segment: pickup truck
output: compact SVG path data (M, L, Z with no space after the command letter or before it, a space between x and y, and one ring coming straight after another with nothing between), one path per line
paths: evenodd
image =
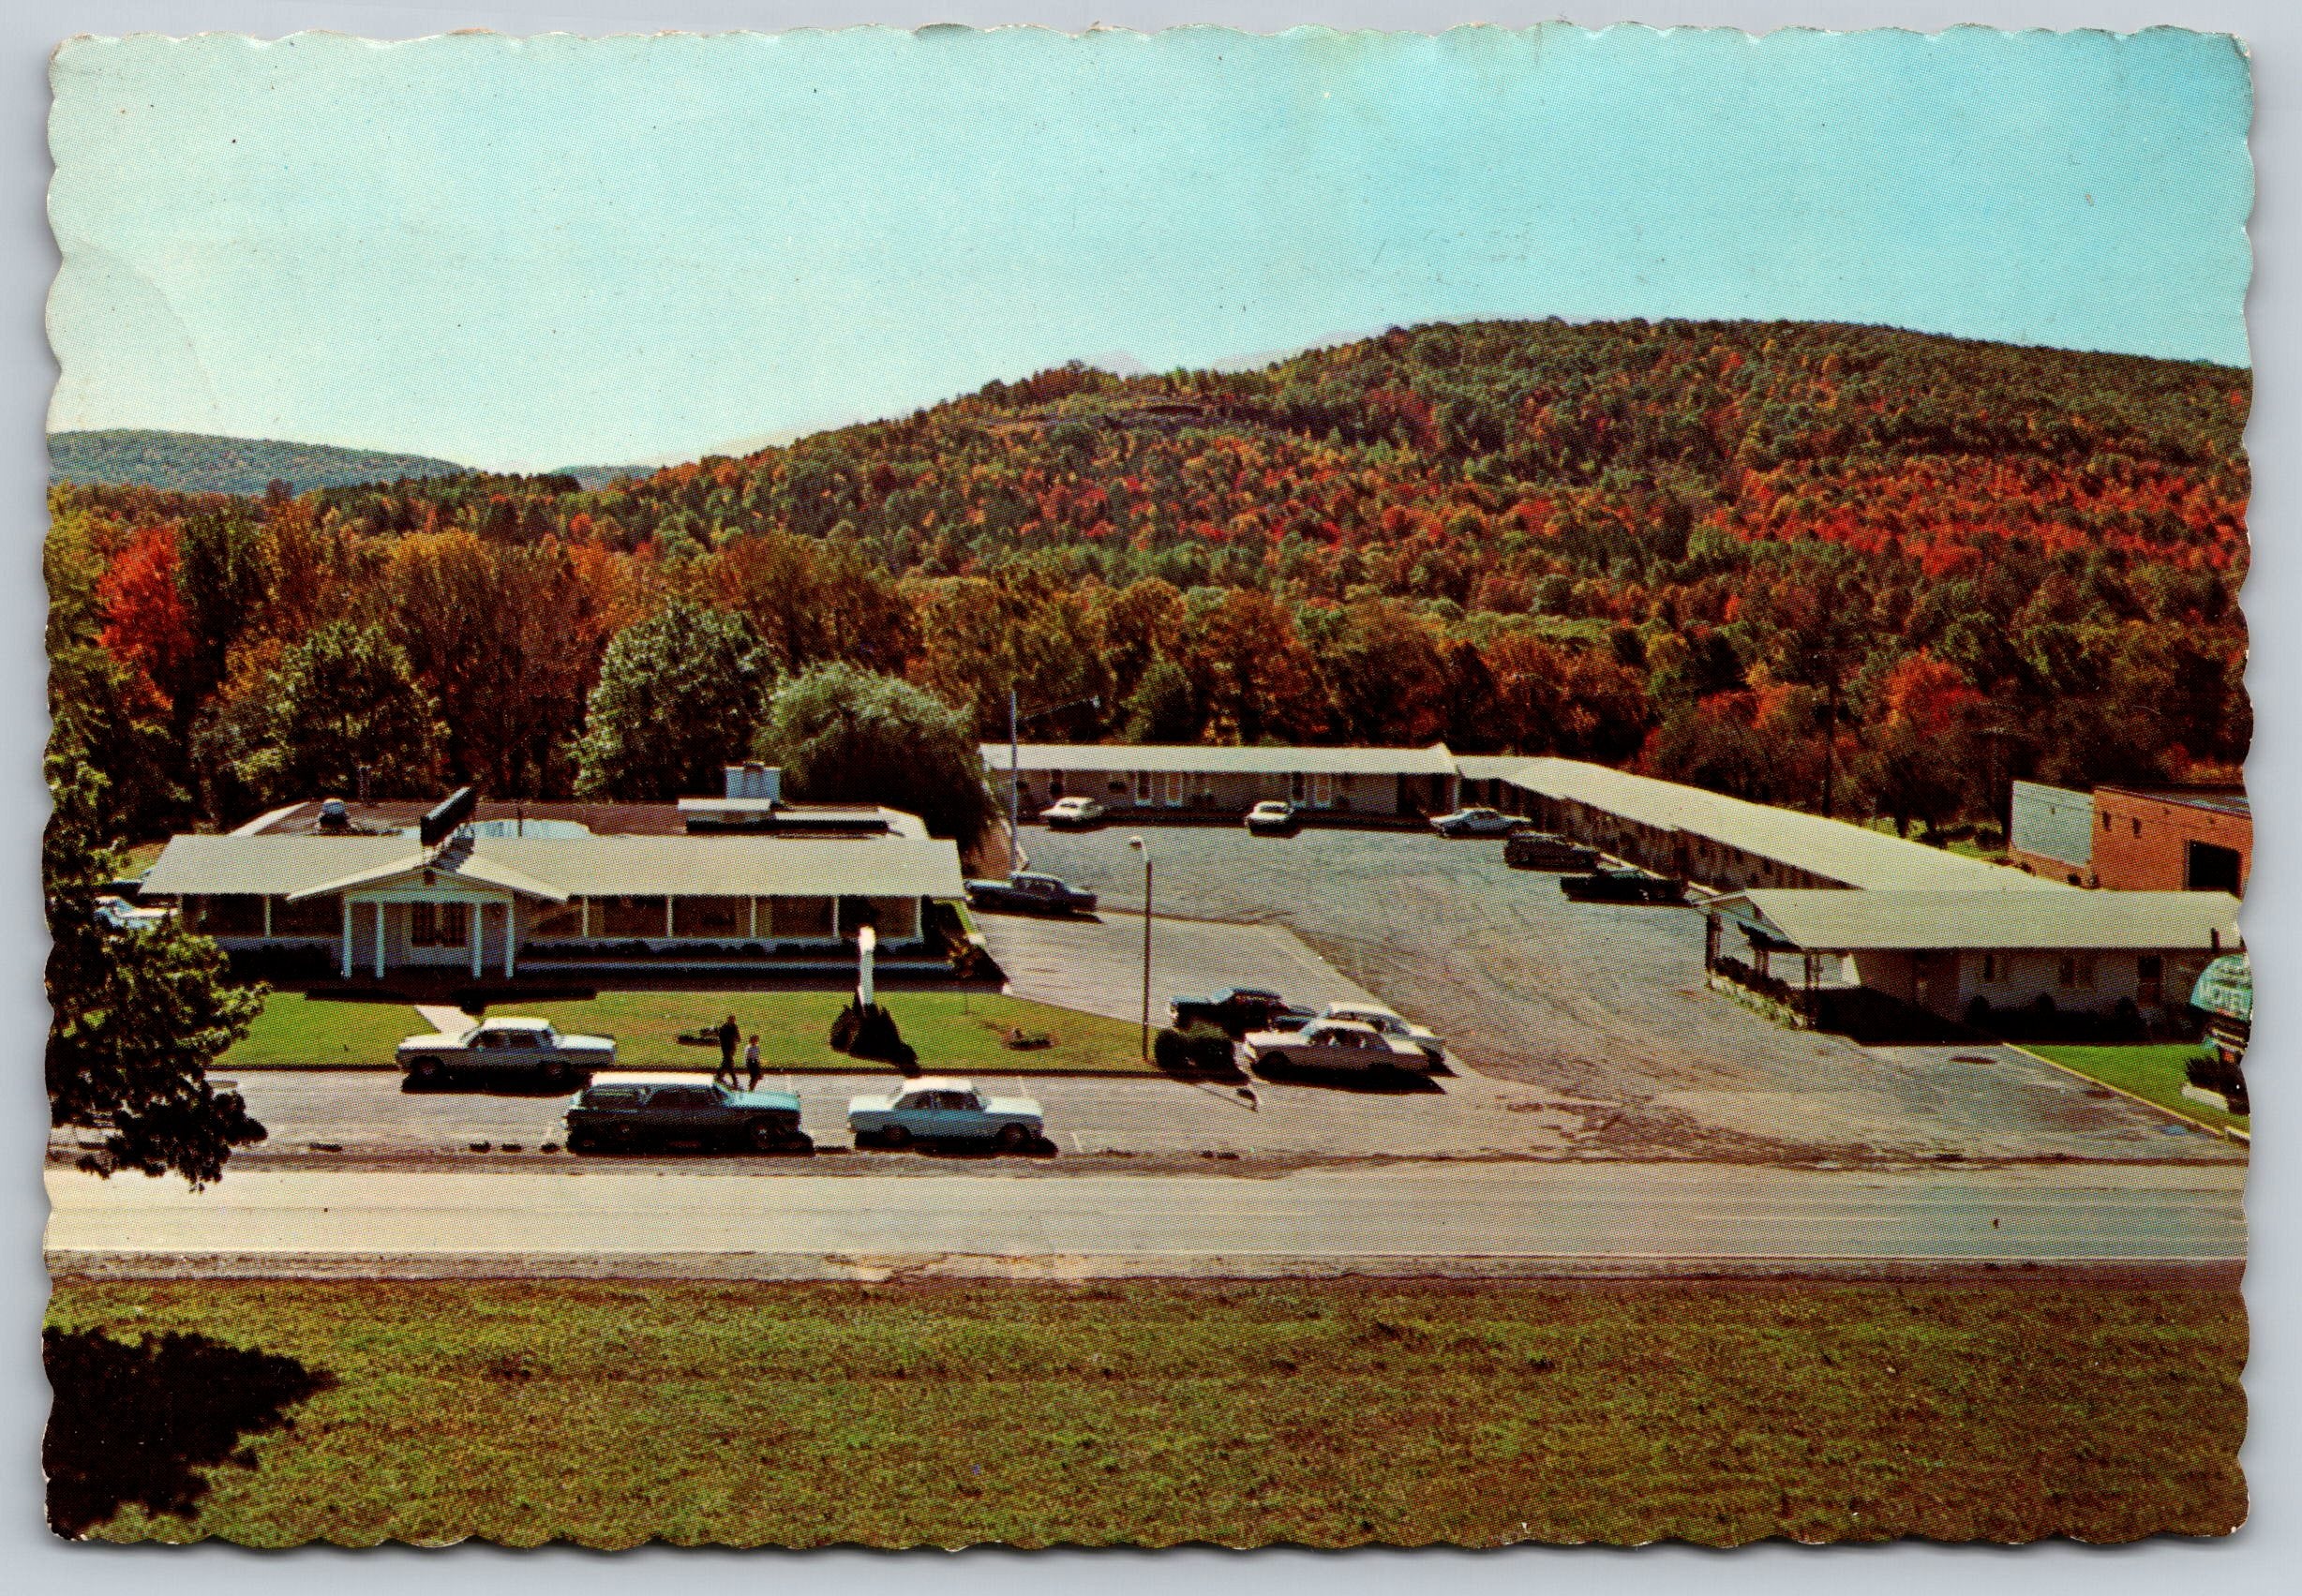
M1089 914L1095 910L1098 900L1096 893L1076 888L1055 877L1042 873L1022 873L1004 880L970 879L964 884L969 905L983 910L1049 914Z
M1279 993L1264 989L1233 987L1206 995L1179 995L1171 999L1168 1011L1170 1026L1179 1030L1195 1022L1218 1027L1235 1041L1249 1032L1269 1028L1275 1017L1292 1011L1292 1007Z
M576 1098L565 1114L568 1148L579 1153L678 1141L731 1143L757 1152L805 1151L813 1144L800 1128L800 1104L796 1095L785 1092L754 1091L673 1075L613 1074L598 1077Z
M1422 1048L1404 1037L1392 1037L1361 1022L1319 1018L1297 1031L1256 1031L1243 1038L1250 1068L1267 1077L1276 1072L1428 1073L1428 1063Z

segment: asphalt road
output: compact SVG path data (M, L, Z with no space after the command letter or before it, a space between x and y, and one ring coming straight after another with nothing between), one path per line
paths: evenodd
M530 1272L554 1264L710 1273L712 1260L746 1259L746 1271L815 1275L901 1273L1224 1274L1284 1262L1447 1272L1513 1260L1677 1272L1709 1262L1809 1264L1858 1259L1908 1263L2232 1262L2245 1252L2239 1171L2099 1166L2085 1173L2039 1170L1835 1175L1760 1167L1498 1165L1477 1172L1413 1163L1368 1171L1308 1171L1270 1179L1127 1175L1053 1181L1000 1177L731 1180L695 1171L591 1169L580 1175L241 1171L196 1195L178 1181L49 1171L48 1261L59 1273L434 1266L483 1273L512 1260Z
M1703 917L1692 909L1569 903L1549 873L1509 870L1496 840L1450 841L1421 833L1311 830L1287 840L1251 839L1240 828L1153 828L1158 910L1193 919L1290 932L1336 972L1446 1037L1452 1052L1483 1077L1534 1087L1550 1098L1607 1105L1601 1144L1618 1156L1866 1161L1939 1158L2243 1159L2236 1148L2006 1049L1876 1048L1778 1026L1702 987ZM1122 828L1080 833L1029 832L1032 864L1101 894L1108 922L1141 905L1143 871ZM1107 929L1044 925L986 934L1030 944L1021 980L1059 961L1052 943L1071 934L1095 964ZM1170 966L1162 978L1269 984L1290 991L1293 963Z

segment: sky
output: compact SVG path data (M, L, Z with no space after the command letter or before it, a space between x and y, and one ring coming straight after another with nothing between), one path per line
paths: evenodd
M50 216L64 257L48 312L61 371L50 428L153 427L396 450L506 470L679 459L921 405L1071 359L1124 355L1158 371L1428 321L1498 317L1814 319L2246 365L2250 91L2245 57L2229 38L2161 29L2135 35L1576 30L1416 35L922 31L519 39L474 34L381 45L333 35L75 41L54 59Z

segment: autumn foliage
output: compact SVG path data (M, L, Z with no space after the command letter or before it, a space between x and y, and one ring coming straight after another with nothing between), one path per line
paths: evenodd
M423 751L377 751L376 764L537 797L573 791L586 713L611 640L678 601L740 618L758 645L765 680L840 661L906 678L1002 736L1009 689L1028 707L1070 706L1033 723L1039 738L1426 743L1595 757L1778 801L1937 822L1987 813L2006 775L2145 781L2235 768L2248 746L2243 619L2246 373L2223 367L1977 343L1816 323L1545 322L1428 326L1305 354L1255 372L1122 379L1077 365L1002 383L916 414L582 490L569 477L464 477L240 498L58 487L49 572L72 595L51 646L81 663L58 680L153 732L173 763L131 782L145 828L287 797L217 774L265 769L257 703L292 687L295 651L334 622L373 638L372 691L402 679L420 704L359 723L437 730Z

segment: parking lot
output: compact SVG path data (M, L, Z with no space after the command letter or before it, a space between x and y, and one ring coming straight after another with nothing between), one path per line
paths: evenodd
M1540 1100L1586 1104L1579 1151L1629 1157L1842 1158L2227 1158L2240 1156L2219 1141L2003 1048L1862 1047L1837 1037L1786 1030L1703 988L1703 917L1693 910L1567 902L1553 875L1505 867L1500 843L1401 832L1311 830L1291 839L1250 839L1242 828L1181 827L1149 830L1158 914L1291 934L1338 977L1442 1033L1458 1061L1498 1087L1532 1088ZM1125 970L1126 916L1142 908L1143 866L1121 828L1079 833L1026 832L1032 865L1102 895L1101 925L983 917L984 932L1025 997L1063 963L1067 942L1093 981L1133 993L1141 969ZM1195 930L1159 957L1167 935L1155 926L1155 1001L1189 987L1266 983L1292 993L1300 954L1256 962L1253 944ZM1475 1080L1443 1081L1448 1093L1477 1093Z

